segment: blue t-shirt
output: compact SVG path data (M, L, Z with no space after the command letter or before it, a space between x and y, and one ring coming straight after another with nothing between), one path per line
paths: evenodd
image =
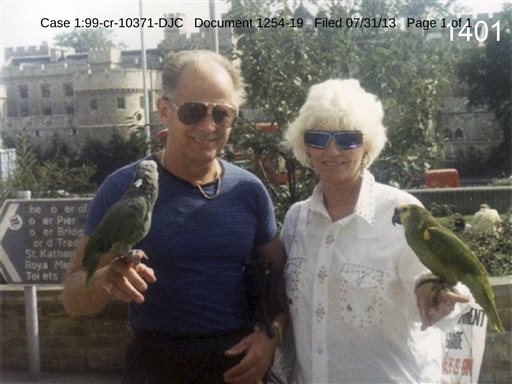
M157 281L149 285L144 304L130 304L130 321L134 331L164 332L176 335L192 335L225 332L249 326L244 275L244 267L254 248L269 242L277 235L273 206L267 191L259 179L249 172L222 160L223 170L219 195L210 200L206 199L195 186L171 174L159 165L159 191L153 212L151 228L147 237L134 247L144 250L149 259L144 262L155 271ZM138 162L119 169L109 176L100 187L89 207L89 214L84 233L91 235L109 207L119 200L131 181Z

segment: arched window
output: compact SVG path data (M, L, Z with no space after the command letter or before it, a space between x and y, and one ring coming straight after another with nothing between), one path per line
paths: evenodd
M462 129L458 128L457 128L454 133L454 140L462 141L464 138L464 134Z

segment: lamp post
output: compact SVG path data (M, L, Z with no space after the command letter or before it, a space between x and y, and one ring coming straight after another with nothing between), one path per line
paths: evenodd
M144 40L144 31L141 23L140 31L141 49L142 69L143 89L144 111L144 124L145 136L147 143L147 155L151 154L150 142L151 142L150 124L149 109L149 105L147 83L146 77L147 65L146 53L145 49ZM139 0L139 15L142 21L143 14L142 9L142 0Z
M213 33L214 45L214 49L216 53L219 53L219 45L218 32L218 28L213 28ZM215 0L209 0L209 9L210 19L213 20L215 19Z

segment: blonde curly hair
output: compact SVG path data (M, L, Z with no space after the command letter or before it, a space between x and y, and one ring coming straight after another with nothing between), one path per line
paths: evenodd
M332 131L343 130L360 130L363 134L363 141L367 149L365 167L369 166L378 156L386 143L386 129L382 122L384 115L382 105L376 96L365 91L360 85L358 80L352 79L331 79L312 86L305 102L301 108L298 116L289 126L285 135L286 145L292 149L297 160L305 166L310 167L304 142L304 132L311 129Z

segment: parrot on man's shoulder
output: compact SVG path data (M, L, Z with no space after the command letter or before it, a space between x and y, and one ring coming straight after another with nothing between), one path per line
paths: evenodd
M103 256L107 254L114 254L130 263L139 261L134 260L135 251L131 248L143 239L149 231L151 224L152 212L158 193L158 175L156 162L152 160L142 160L136 170L131 184L119 201L109 208L95 231L88 240L84 249L83 267L86 272L86 284L90 281Z
M481 306L488 317L491 325L497 332L503 332L504 329L496 308L493 290L489 282L485 269L478 259L471 251L458 237L445 227L440 224L425 208L412 204L405 204L396 207L392 220L393 224L398 223L403 225L407 242L422 263L435 275L439 277L441 281L452 287L461 282L469 288L477 303Z

